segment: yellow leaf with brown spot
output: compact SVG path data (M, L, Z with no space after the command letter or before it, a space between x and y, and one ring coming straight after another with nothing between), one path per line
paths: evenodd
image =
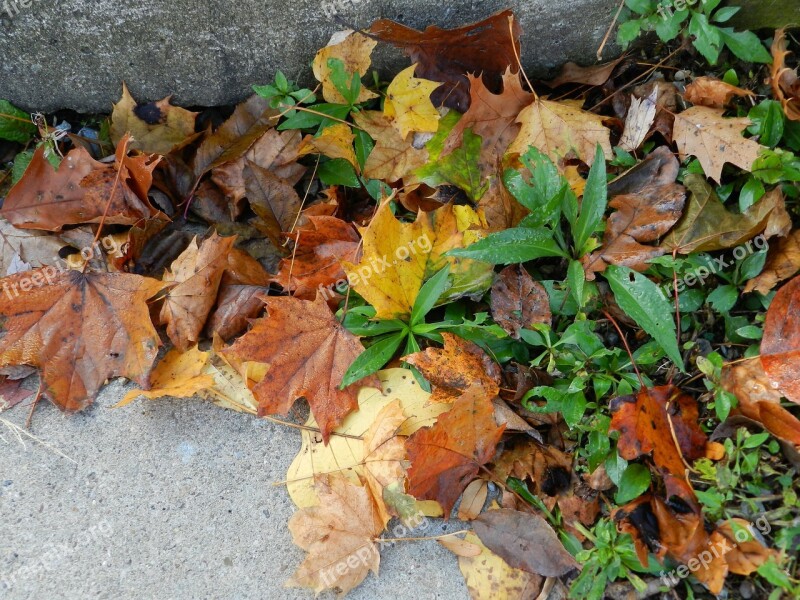
M313 153L321 154L333 159L345 159L359 171L359 167L353 147L355 137L350 127L343 123L337 123L327 127L317 136L308 135L303 139L298 152L298 157Z
M394 127L391 120L379 111L362 111L352 115L355 123L375 140L375 146L369 155L364 166L364 175L369 178L394 182L404 177L414 170L424 165L427 160L428 152L423 149L418 149L413 146L411 140L406 141Z

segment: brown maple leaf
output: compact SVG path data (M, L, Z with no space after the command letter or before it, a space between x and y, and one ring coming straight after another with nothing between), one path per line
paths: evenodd
M120 144L117 161L114 166L95 161L83 147L71 150L55 171L46 158L44 146L38 148L23 176L9 192L1 209L0 214L17 227L59 232L65 225L96 223L131 225L160 214L148 201L147 192L152 182L152 171L158 163L158 158L146 155L133 158L121 155L124 144Z
M402 178L415 169L424 165L427 159L427 151L423 149L418 149L413 146L412 139L405 140L393 125L391 120L379 111L367 111L352 114L355 123L364 130L375 140L376 144L366 160L363 171L364 175L369 178L394 182Z
M524 328L530 328L533 324L540 323L550 325L552 319L548 294L543 285L534 280L525 268L520 265L514 265L504 268L497 277L492 287L490 306L492 315L495 321L513 337L519 339L519 331Z
M206 331L209 338L216 334L224 340L229 340L246 330L250 320L260 315L263 310L264 306L260 296L268 293L269 288L265 286L236 283L236 280L226 273L223 277L219 289L215 306L206 323Z
M370 28L371 34L384 42L390 43L404 50L418 66L416 72L419 77L444 83L431 97L435 105L442 105L464 112L470 107L470 94L475 81L469 74L481 74L485 84L489 89L500 91L502 75L510 68L516 71L519 67L517 58L520 54L520 40L521 28L510 9L497 13L482 21L455 29L448 30L432 26L421 32L387 19L379 19Z
M521 111L535 100L536 95L523 89L519 73L512 73L510 69L502 75L502 91L497 94L491 92L480 77L469 76L471 101L469 110L462 116L445 141L441 156L447 156L463 143L464 132L468 129L481 137L480 170L484 176L492 174L508 148L521 131L517 118Z
M163 278L164 282L174 284L168 291L160 315L160 322L167 325L167 334L175 346L184 351L199 341L200 334L215 303L223 274L227 272L234 283L261 286L268 286L268 275L257 261L246 253L233 247L236 237L223 238L214 233L211 237L203 241L198 248L196 237L189 246L174 262Z
M288 236L295 241L295 249L291 257L282 259L278 272L273 280L286 290L294 292L294 296L303 299L314 299L318 288L331 285L347 277L341 261L359 263L361 250L360 237L353 225L332 216L308 216L306 225L298 228Z
M164 286L161 282L136 275L120 273L83 273L72 270L54 274L43 269L22 273L3 279L5 294L0 295L0 313L4 315L3 331L0 335L0 366L27 365L40 369L45 395L63 410L80 410L92 401L106 380L115 377L127 377L146 389L150 369L156 357L160 341L151 321L147 301Z
M442 332L444 348L430 347L425 350L406 356L403 360L419 369L435 388L430 402L451 402L471 387L480 386L489 398L494 398L499 392L501 371L498 365L477 345L451 333Z
M250 386L259 402L259 414L287 414L297 398L306 397L326 444L332 432L343 420L347 414L358 407L357 395L360 387L370 386L380 388L378 377L371 376L343 389L338 388L347 369L363 350L360 341L342 326L328 307L322 295L318 295L315 301L302 300L290 297L261 297L267 306L268 316L254 322L251 329L223 353L240 361L268 363L270 367L264 378Z
M455 502L466 487L478 474L480 467L491 460L504 430L503 426L497 426L494 416L494 406L484 387L477 385L468 389L456 399L451 410L441 415L433 426L422 428L409 438L406 445L411 464L408 474L409 487L407 492L416 498L435 500L441 504L445 512L445 516L449 516Z
M370 570L377 574L380 561L380 553L375 540L384 527L368 490L352 482L340 473L319 476L315 481L315 487L320 499L320 506L301 509L290 518L288 526L296 545L307 551L308 555L288 582L286 586L311 588L317 593L326 589L339 588L343 595L361 583Z

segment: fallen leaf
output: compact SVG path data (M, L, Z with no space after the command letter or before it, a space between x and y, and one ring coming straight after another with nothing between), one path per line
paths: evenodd
M320 506L301 509L290 518L288 526L296 545L309 553L287 584L288 587L303 587L311 589L318 593L326 589L339 588L344 595L361 583L371 569L377 576L380 559L380 554L375 539L383 529L383 525L367 490L340 475L320 476L316 483L321 502Z
M174 106L170 103L171 97L145 104L137 104L131 95L125 83L123 82L122 98L113 107L110 130L111 140L116 146L127 132L133 137L128 148L152 154L167 154L195 133L195 121L198 114L179 107Z
M520 133L520 125L517 120L523 109L534 101L537 96L524 90L518 73L512 73L510 69L503 74L502 83L502 93L493 94L480 77L469 75L471 100L470 108L455 125L444 143L441 155L446 156L465 143L465 131L470 130L481 138L481 156L479 164L481 171L485 177L496 172L498 164L507 151L515 151L508 147Z
M743 213L738 214L729 212L703 176L698 174L687 174L683 182L690 192L683 215L664 240L662 246L669 251L677 250L680 254L719 250L735 247L762 233L768 238L774 235L785 235L791 227L791 219L786 211L783 197L779 187L770 192Z
M471 482L463 492L457 513L457 519L464 521L470 521L476 519L481 513L488 496L488 482L483 479L476 479Z
M147 388L150 368L155 360L160 342L155 329L151 323L147 301L163 287L162 282L132 274L114 273L86 273L67 271L51 276L42 269L7 277L2 282L12 289L19 285L24 294L13 298L6 294L0 295L0 311L4 316L3 330L0 339L0 366L29 365L41 371L44 394L63 410L74 411L82 409L90 403L107 379L124 376Z
M737 410L746 417L759 423L774 436L796 446L800 446L800 421L780 405L782 393L773 386L764 370L760 357L756 357L724 366L720 383L725 390L735 395L738 401Z
M296 162L300 154L302 133L298 130L290 130L279 132L274 129L268 129L251 147L235 159L213 168L211 177L234 205L247 195L244 173L245 167L251 163L286 181L292 186L297 185L307 168Z
M626 118L623 132L618 145L624 150L631 152L635 151L646 139L653 125L656 116L657 108L656 100L657 90L654 90L651 96L646 97L639 99L632 95L629 109Z
M4 376L0 376L0 413L10 409L24 401L35 393L33 390L28 390L21 387L25 379L12 380Z
M359 76L367 75L371 62L371 53L378 42L360 33L349 30L345 30L337 33L332 37L326 47L317 52L312 65L314 77L322 83L322 96L329 103L347 104L348 102L336 88L331 79L331 70L327 62L332 59L337 59L343 61L345 74L349 83L356 72ZM377 97L377 95L362 85L356 103L361 103Z
M582 260L587 280L594 280L596 273L603 272L609 264L625 266L641 272L649 268L648 260L666 254L666 248L659 246L645 244L656 242L669 231L682 216L687 191L682 185L674 183L659 185L652 185L633 194L620 195L612 197L608 205L615 210L607 220L602 246L590 255L584 256Z
M770 245L765 264L761 274L748 281L744 289L745 293L756 291L765 295L780 282L792 277L800 271L800 230L795 230L786 237L779 239Z
M223 353L227 358L269 364L269 369L263 379L252 384L248 383L259 403L259 414L287 414L297 398L305 396L318 423L325 443L329 442L331 431L341 423L347 414L358 407L358 389L354 383L341 391L339 385L347 369L364 349L359 340L342 327L320 295L314 302L288 297L262 297L267 306L268 316L253 322L251 329ZM369 376L360 382L361 386L379 386L377 378Z
M66 247L71 246L78 250L87 246L91 247L94 236L90 231L86 242L77 242L69 237L77 231L71 230L61 235L54 235L34 230L18 229L3 219L0 219L0 277L45 266L53 266L63 269L64 262L59 255L59 251Z
M130 390L115 407L123 407L139 397L154 399L164 397L190 398L205 388L211 387L214 383L214 378L203 371L208 360L209 352L204 352L195 347L185 352L172 348L163 358L151 373L149 390Z
M493 463L492 472L501 480L505 480L509 477L514 477L523 481L528 481L535 485L536 493L541 497L559 497L571 488L573 457L551 446L546 446L534 439L528 438L523 438L510 446L507 445L503 452Z
M595 86L601 86L608 80L616 67L625 57L623 56L609 62L595 65L586 66L582 66L570 61L566 62L561 68L558 74L554 79L544 82L548 87L555 88L568 83L574 83Z
M499 91L503 74L509 69L518 70L519 64L517 58L520 54L519 38L521 33L520 26L510 9L497 13L482 21L459 28L447 30L432 25L421 32L388 19L380 19L371 26L370 33L382 41L390 43L402 49L418 65L417 72L421 77L444 84L434 92L432 99L437 106L442 105L464 112L470 107L470 84L475 81L467 75L480 73L489 89Z
M663 474L668 496L676 495L692 506L696 506L696 498L686 475L687 464L706 455L708 440L699 425L699 410L696 400L671 385L644 389L636 397L627 396L614 399L610 406L612 414L610 430L621 432L617 446L620 456L629 461L651 453L653 461Z
M444 255L451 249L465 247L479 238L485 225L480 216L469 207L449 204L431 213L419 212L414 223L404 223L395 218L389 202L384 202L377 210L370 224L361 231L363 242L363 255L360 263L343 262L351 287L376 308L376 317L380 319L401 318L410 314L423 283L446 266L450 266L449 287L440 298L440 302L483 291L490 285L493 274L492 267L487 263Z
M686 86L683 96L685 100L693 104L713 108L722 108L728 105L734 97L754 97L755 95L752 91L746 90L726 83L716 78L706 76L702 76L694 79L692 83Z
M479 550L479 554L473 557L463 554L459 554L458 564L468 589L471 600L530 600L538 597L544 583L543 577L510 566L499 556L487 548L474 533L468 532L463 542L476 546Z
M437 540L440 544L458 557L473 557L481 555L482 550L481 545L467 541L456 536L453 535L440 538Z
M384 113L386 117L392 120L393 125L398 131L404 140L410 132L437 132L440 116L430 99L431 93L442 84L413 76L417 65L415 64L400 72L387 87L384 105Z
M800 82L798 78L797 69L793 70L786 66L785 62L788 54L786 36L786 27L778 29L775 33L771 50L773 58L770 74L770 82L774 96L782 105L787 118L794 121L800 121Z
M487 548L498 555L511 567L530 573L551 577L560 577L579 567L578 563L566 550L549 524L541 517L535 514L506 509L489 510L473 522L474 531Z
M788 400L800 404L800 380L797 373L797 367L800 362L800 277L795 277L781 288L774 297L767 312L760 352L762 364L772 386L780 390Z
M250 320L260 315L264 308L264 303L259 297L268 293L269 288L261 285L240 284L228 275L224 274L219 288L215 305L206 323L206 332L210 337L217 333L223 340L230 340L246 330Z
M519 339L520 330L538 323L550 325L552 320L549 298L544 287L532 278L525 268L520 265L511 265L500 272L492 286L490 306L493 319L515 339Z
M748 172L764 147L752 139L744 138L740 133L752 123L747 117L723 118L723 110L710 108L703 106L695 106L675 115L673 135L682 160L688 156L695 156L699 161L706 175L719 184L721 180L724 163L731 163Z
M143 197L134 192L150 184L142 179L157 166L158 158L141 157L137 163L117 162L117 167L95 161L84 148L78 148L70 151L55 171L44 155L45 149L42 145L36 151L31 162L20 181L10 190L1 210L0 214L16 227L52 231L59 231L66 225L97 223L104 219L105 224L131 225L157 215L158 211L148 203L146 190ZM128 179L135 174L129 167L136 169L135 175L139 177L138 182ZM142 167L141 159L151 160L146 167Z
M245 102L238 105L231 116L213 133L205 137L199 146L195 155L192 166L194 175L197 180L205 173L226 163L236 160L247 152L277 121L273 118L280 114L275 110L270 108L267 100L255 94Z
M169 289L160 313L160 322L167 325L167 334L175 346L183 351L199 341L202 330L215 303L223 274L227 272L240 284L268 286L268 275L256 260L244 252L233 247L235 237L222 238L215 233L198 246L196 237L187 249L179 256L164 275L163 282L173 284Z
M435 500L440 503L447 517L464 489L478 474L480 467L491 460L504 429L496 425L491 398L480 385L470 388L456 399L451 410L441 415L433 426L421 429L412 435L406 443L411 466L408 472L408 493L416 498Z
M302 207L302 201L290 181L284 179L252 162L248 162L244 168L243 173L247 197L250 206L259 218L254 224L265 233L276 246L280 243L281 232L289 231L295 224Z
M367 111L352 114L355 124L365 131L376 143L366 160L363 171L365 177L385 181L391 183L403 178L412 171L425 164L427 154L424 149L418 149L414 147L411 140L405 140L393 125L391 120L379 111Z
M469 389L473 387L479 387L483 389L486 396L492 398L498 394L501 374L500 367L477 345L458 336L447 332L441 332L445 348L429 347L422 351L405 356L403 361L413 365L427 378L435 388L430 402L440 402L451 403Z
M524 154L530 146L534 146L556 162L572 153L584 162L591 165L596 154L596 149L599 144L606 158L610 160L613 155L610 142L610 131L603 123L604 117L585 111L569 104L539 98L520 112L516 120L521 126L519 133L507 150L511 153Z
M306 135L299 147L298 156L304 156L308 154L315 153L323 155L333 159L343 159L349 162L356 170L360 170L353 146L355 137L350 126L344 123L335 123L326 127L316 136Z
M661 186L675 183L680 169L680 163L667 146L659 146L649 154L646 158L614 180L608 184L608 196L612 197L620 195L635 194L645 191L651 186Z
M353 225L332 216L308 216L306 225L295 229L289 236L295 243L294 251L291 257L282 259L278 273L273 280L296 297L303 299L314 299L318 290L344 280L346 276L343 266L343 262L358 262L361 257L361 248L360 237Z

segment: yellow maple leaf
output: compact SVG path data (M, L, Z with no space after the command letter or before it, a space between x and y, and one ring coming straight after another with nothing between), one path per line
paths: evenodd
M446 265L450 266L450 286L443 296L443 300L451 300L469 293L485 290L492 282L492 269L487 263L444 255L451 249L464 247L480 238L488 227L481 213L477 213L468 206L455 206L448 204L432 212L420 212L413 223L403 223L394 217L387 201L377 211L369 225L361 230L364 243L361 263L357 265L343 262L351 286L376 309L376 319L402 318L410 314L423 283Z
M317 53L314 59L312 67L315 78L322 83L322 95L326 101L332 103L347 104L347 101L336 88L331 79L331 71L328 65L328 59L340 59L344 64L344 70L349 80L355 72L361 75L366 74L371 64L371 52L378 43L374 40L357 32L349 31L339 32L331 38L328 45ZM360 103L378 97L375 93L362 86L356 103Z
M385 116L391 119L394 126L399 132L402 138L406 138L409 132L437 132L440 116L430 99L430 94L442 84L432 81L413 77L416 63L400 72L388 86L384 110Z
M508 149L510 153L524 154L531 145L549 156L555 162L572 151L580 159L589 164L593 162L597 145L600 144L607 159L611 159L613 155L610 143L610 130L602 124L604 118L569 104L538 99L520 112L517 120L521 125L521 129L517 137Z
M359 168L353 146L355 137L349 125L342 123L337 123L324 128L318 136L306 135L302 141L298 153L298 157L313 153L321 154L333 159L341 158L346 160L358 170Z

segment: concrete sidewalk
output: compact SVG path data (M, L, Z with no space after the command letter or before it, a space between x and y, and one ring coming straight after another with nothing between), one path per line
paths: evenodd
M286 523L295 509L284 487L272 485L283 478L300 445L300 434L295 430L193 400L138 401L121 409L110 409L131 386L116 380L103 391L97 403L84 413L67 417L46 401L36 411L31 433L74 460L76 464L29 440L24 448L0 423L0 495L0 599L193 599L210 598L311 599L314 592L282 587L305 555L292 542ZM348 598L363 600L390 599L460 599L469 598L455 557L435 542L408 542L387 549L382 556L380 579L371 575ZM434 535L459 529L461 524L437 522L423 534ZM0 417L22 425L28 410L20 405Z

